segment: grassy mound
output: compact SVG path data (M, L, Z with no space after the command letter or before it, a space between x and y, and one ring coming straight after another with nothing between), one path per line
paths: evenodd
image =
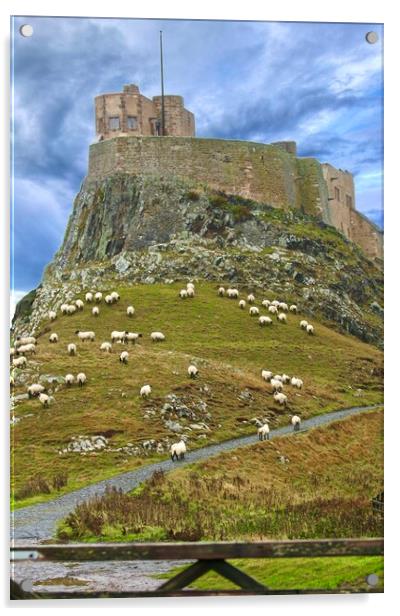
M41 500L136 467L167 455L167 446L162 454L141 448L144 440L176 440L177 436L164 422L165 417L178 421L189 438L189 450L207 444L255 432L254 425L248 421L255 417L269 417L272 427L288 423L290 412L300 413L304 418L341 407L378 403L382 401L382 353L375 348L314 321L316 336L309 336L298 326L302 316L289 314L287 325L275 323L269 328L260 328L257 320L238 308L238 301L217 297L216 285L203 282L196 285L195 299L180 300L177 293L182 284L164 285L159 284L117 288L121 296L119 303L109 306L100 304L100 317L92 317L90 304L81 312L41 323L37 351L22 374L16 369L15 396L25 393L27 385L40 379L46 385L49 378L84 371L88 377L87 386L48 385L55 397L55 403L46 410L37 399L15 401L13 412L17 422L12 426L12 455L14 495L19 505ZM274 402L269 386L260 379L261 368L297 376L304 380L304 389L299 391L287 386L288 408L283 410ZM102 341L110 340L111 330L127 330L144 334L137 345L129 347L130 359L126 366L119 363L119 354L125 347L116 343L111 354L102 353L99 348ZM76 436L89 436L104 435L108 440L108 447L102 451L61 453ZM196 419L160 415L168 394L175 394L182 404L195 411ZM95 330L95 343L80 343L74 331L79 330ZM139 388L146 383L151 384L153 392L149 400L139 398ZM159 344L151 342L149 333L156 330L164 332L167 341ZM199 367L199 379L188 379L187 368L192 361ZM74 341L79 349L76 357L67 356L67 345ZM187 426L204 421L210 428L202 433ZM136 310L134 318L126 317L126 306L133 304ZM49 344L50 331L59 334L59 343ZM269 292L256 300L261 315L265 312L260 303L263 297L273 298ZM140 447L141 455L132 455L126 445Z

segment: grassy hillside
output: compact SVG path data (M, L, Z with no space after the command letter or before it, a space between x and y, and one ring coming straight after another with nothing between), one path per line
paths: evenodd
M88 378L87 386L67 388L63 383L49 385L56 402L48 409L44 409L37 399L17 401L14 406L15 424L12 428L12 471L17 505L54 496L57 489L64 491L122 472L166 455L168 438L173 442L177 437L164 422L164 417L178 422L189 437L189 449L256 431L249 419L269 417L272 427L289 422L289 412L300 413L304 418L336 408L382 402L382 353L353 337L342 335L315 321L315 336L309 336L299 328L300 315L289 314L287 326L275 322L271 328L260 328L257 320L238 308L238 301L217 297L215 284L198 283L194 299L182 300L177 296L182 284L164 285L158 284L119 288L120 302L112 306L100 305L100 317L92 317L90 305L72 316L59 316L55 322L41 322L37 352L23 372L16 370L15 396L25 393L27 385L39 380L47 385L48 378L84 371ZM304 380L304 390L298 391L286 386L289 402L288 409L282 409L274 402L269 386L260 379L261 368L297 376ZM140 343L129 347L130 356L128 365L121 365L118 360L123 345L115 344L111 355L101 353L99 347L114 329L143 332ZM91 436L101 434L109 438L106 450L84 453L60 453L75 436ZM175 394L192 414L192 418L178 417L172 412L160 415L168 394ZM95 330L97 342L81 344L74 332L78 330ZM163 443L164 453L143 449L142 445L148 438ZM167 341L159 344L152 343L148 334L155 329L164 332ZM150 383L154 391L148 401L139 398L139 388L146 383ZM193 381L188 378L187 367L192 361L199 367L199 378ZM78 343L77 357L67 356L68 342ZM210 430L188 429L189 424L206 423ZM55 332L60 336L58 344L49 344L49 332ZM133 303L136 311L133 318L126 317L126 306ZM273 298L269 292L256 300L261 315L266 312L260 305L263 297ZM131 455L135 446L140 447L139 455Z

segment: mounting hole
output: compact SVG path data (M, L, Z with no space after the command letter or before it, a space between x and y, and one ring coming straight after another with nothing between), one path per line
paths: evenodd
M365 37L366 41L370 44L375 44L378 40L378 35L375 31L371 31L367 33Z
M366 577L366 581L369 586L375 586L378 584L379 580L379 578L377 574L370 574Z
M24 37L31 37L33 34L33 27L29 24L23 24L19 29L20 34Z
M23 591L28 592L32 592L33 588L33 581L29 579L25 579L24 581L23 579L20 585Z

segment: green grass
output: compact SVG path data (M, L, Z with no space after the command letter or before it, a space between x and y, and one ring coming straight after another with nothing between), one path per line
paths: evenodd
M59 334L59 344L48 343L49 331L39 338L37 355L28 361L28 369L33 372L28 382L36 382L39 374L62 375L84 371L89 380L84 388L62 386L54 394L56 404L44 410L37 399L20 402L15 406L15 415L22 420L12 428L12 478L16 491L24 487L29 479L39 472L50 484L56 473L67 472L68 482L62 493L161 458L154 455L135 457L116 450L129 442L138 445L150 438L177 437L164 426L160 413L167 394L177 393L190 408L202 398L213 418L205 420L212 430L205 439L199 440L194 432L190 432L189 447L193 448L254 432L254 427L246 422L255 416L270 415L272 427L287 423L289 411L299 412L304 418L342 407L378 403L382 401L381 377L371 375L372 369L382 366L382 352L352 337L342 335L322 324L314 321L316 336L308 336L299 327L300 315L288 315L288 325L273 324L272 328L260 328L257 320L238 308L237 301L217 297L216 284L196 283L196 298L182 301L177 295L182 283L170 285L141 285L117 288L121 296L120 303L109 307L101 303L99 318L92 317L90 306L72 316L59 316L55 322L44 321L39 329L49 328ZM261 369L270 369L274 372L301 376L306 386L300 391L288 390L289 406L285 412L274 403L269 386L260 379ZM72 436L100 434L111 433L109 443L113 450L83 455L70 453L59 455ZM112 354L102 354L99 349L100 343L109 339L113 329L143 332L140 343L129 348L130 359L126 367L118 362L121 345L114 345ZM96 331L96 342L81 344L74 332L78 329ZM17 502L17 506L51 498L59 493L53 490L48 494L34 494L29 498ZM149 332L163 330L167 340L161 344L150 343ZM198 365L200 376L194 382L187 377L187 366L193 361ZM148 401L139 398L139 389L145 383L150 383L154 391ZM78 343L78 357L68 357L66 349L69 342ZM251 390L252 400L249 405L237 397L245 389ZM137 312L133 318L126 317L126 306L133 303ZM262 315L261 298L273 296L268 292L256 298ZM25 386L16 386L15 394L25 393ZM144 419L145 411L156 411L155 415ZM286 302L297 301L297 297L285 297ZM197 421L203 421L200 411ZM192 422L179 420L184 425Z

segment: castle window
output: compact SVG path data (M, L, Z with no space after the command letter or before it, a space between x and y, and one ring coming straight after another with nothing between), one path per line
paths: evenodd
M109 117L109 129L112 130L119 130L120 126L120 121L118 116L114 116L116 117Z
M128 116L127 119L127 128L131 130L136 129L137 129L138 124L137 121L137 117L135 116Z
M335 200L340 201L340 191L338 187L335 187L334 190L334 196Z
M350 195L346 195L346 205L351 208L353 203L352 201L352 197Z

